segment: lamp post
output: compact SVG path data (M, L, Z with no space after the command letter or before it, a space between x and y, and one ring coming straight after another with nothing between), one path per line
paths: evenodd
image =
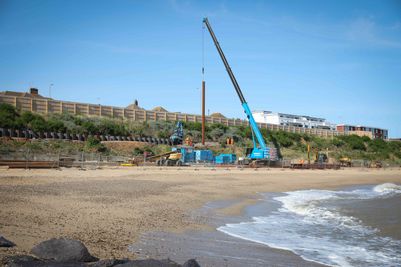
M49 86L49 98L51 98L51 90L54 84L52 82Z

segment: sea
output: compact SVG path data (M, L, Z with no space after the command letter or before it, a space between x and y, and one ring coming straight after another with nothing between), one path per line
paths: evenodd
M265 195L263 201L273 202L277 208L273 209L266 209L266 213L252 218L248 221L226 224L216 229L231 236L266 245L270 247L292 251L306 260L332 266L401 266L401 185L390 183L352 187L339 190L303 190L286 192L275 196Z

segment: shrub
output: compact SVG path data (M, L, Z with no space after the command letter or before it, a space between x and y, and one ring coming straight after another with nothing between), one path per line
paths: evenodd
M26 127L30 124L29 123L36 119L38 119L38 117L39 115L34 114L31 112L23 112L19 118L19 120L22 125Z
M214 141L218 141L220 137L222 137L224 134L224 130L220 128L215 128L213 129L209 132L209 134L210 138Z
M144 150L139 147L135 147L132 152L132 153L134 156L143 155Z
M65 132L66 130L66 128L63 121L57 118L50 118L49 120L48 118L47 125L48 123L47 127L49 131L60 132Z
M332 140L332 144L337 147L341 147L345 145L345 142L341 139L337 137L336 137Z
M282 131L278 131L271 135L277 140L277 141L280 146L288 148L289 147L293 145L294 141L294 140L293 136L289 133Z
M252 132L250 127L246 126L237 126L238 132L239 130L239 135L243 137L243 138L247 138L251 139L252 137Z
M183 124L183 128L187 130L192 130L201 131L202 129L202 124L199 122L184 122Z
M210 130L210 131L217 128L223 130L225 132L228 128L229 127L225 125L220 123L216 123L212 124L208 124L207 126L207 129L205 130Z
M355 135L348 135L346 136L341 136L340 138L352 149L356 150L360 150L364 151L366 150L366 146L365 145L364 140L362 137Z
M157 132L157 137L160 138L169 138L170 136L170 134L168 130L166 128L165 130L161 130Z
M98 134L100 131L98 127L90 120L85 120L81 122L81 124L83 129L83 133L88 134Z
M48 125L43 117L39 116L38 116L33 119L33 120L28 123L27 128L29 128L33 130L35 132L44 132L49 130L49 129Z
M86 140L85 145L86 149L90 151L92 151L94 150L98 152L106 152L107 150L107 148L97 139L93 137L90 137Z
M7 128L19 128L20 126L18 123L18 119L19 115L14 107L8 104L2 103L4 104L0 104L0 127Z

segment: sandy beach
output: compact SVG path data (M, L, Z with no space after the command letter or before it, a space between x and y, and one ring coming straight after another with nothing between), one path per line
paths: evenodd
M48 238L64 236L78 239L84 242L92 254L100 258L121 257L135 258L139 256L128 250L128 246L139 240L145 234L151 232L179 233L200 230L207 231L214 230L207 217L193 212L211 201L228 200L233 203L217 210L219 214L226 216L238 215L246 206L257 202L257 194L263 192L282 192L300 189L334 189L346 186L362 184L401 183L401 169L383 169L305 170L273 169L183 168L132 167L82 171L77 169L47 170L24 170L10 169L0 171L0 233L17 244L17 248L0 250L1 255L20 252L28 252L33 245Z

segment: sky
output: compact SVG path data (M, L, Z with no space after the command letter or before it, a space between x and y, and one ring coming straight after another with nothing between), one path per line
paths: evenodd
M202 26L202 17L208 17L210 22L251 109L322 117L331 122L371 126L389 129L389 137L401 137L401 0L327 1L183 1L179 0L149 1L120 0L116 1L40 0L0 0L0 91L26 91L31 87L37 87L42 95L49 96L50 84L52 98L63 100L126 107L137 98L141 107L148 109L161 105L168 110L196 114L201 113L200 92L202 77L201 68L205 66L207 112L220 112L231 118L245 118L242 107L208 32Z

